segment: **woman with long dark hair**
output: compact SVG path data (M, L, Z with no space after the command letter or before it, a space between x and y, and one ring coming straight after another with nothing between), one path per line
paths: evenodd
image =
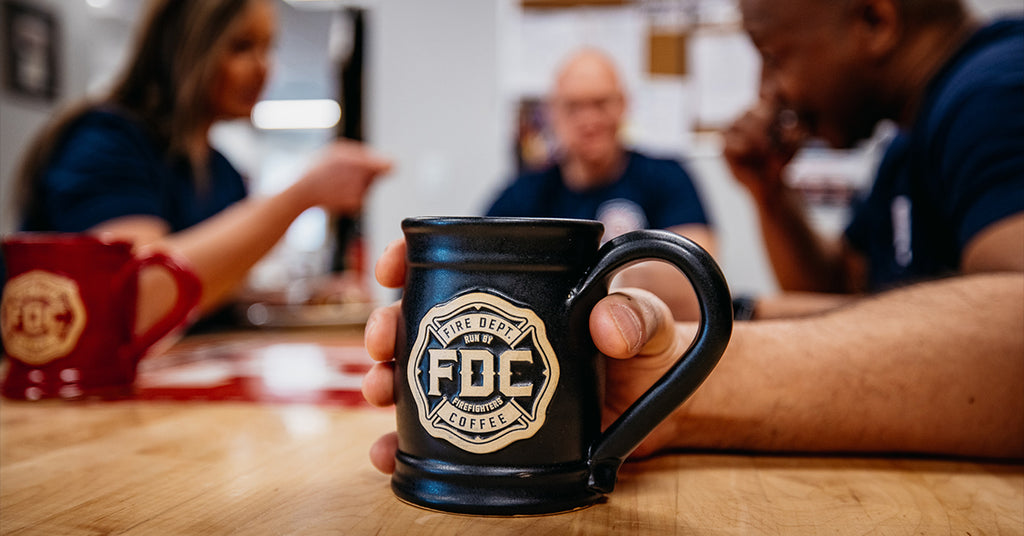
M49 125L30 146L19 173L23 213L23 231L91 232L131 241L139 247L155 247L172 251L189 260L203 283L202 309L207 312L222 302L303 211L316 205L341 214L360 210L366 191L376 176L388 170L390 164L355 142L341 141L331 144L317 163L285 190L267 198L247 198L243 179L227 159L209 145L208 136L211 125L220 120L249 117L267 78L270 52L276 32L276 15L272 0L154 0L150 5L125 70L107 93L72 105ZM142 303L140 328L159 315L164 303ZM159 276L149 275L144 285L160 285Z

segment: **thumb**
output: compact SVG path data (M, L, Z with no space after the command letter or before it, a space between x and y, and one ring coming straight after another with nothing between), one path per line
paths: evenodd
M333 149L343 154L347 154L356 159L360 166L375 174L385 173L391 170L393 163L391 159L380 154L368 146L362 143L344 139L336 141L333 145Z
M373 151L367 150L364 154L364 164L375 174L382 174L390 172L393 166L393 161Z
M676 329L670 310L667 305L653 294L645 290L629 288L621 290L602 299L594 308L590 317L590 329L596 348L607 356L620 359L636 356L653 356L665 353L674 347L676 340Z

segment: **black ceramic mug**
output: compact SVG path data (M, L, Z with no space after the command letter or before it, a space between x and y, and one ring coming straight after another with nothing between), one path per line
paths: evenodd
M599 249L603 226L600 222L579 220L500 218L415 218L402 221L407 244L407 276L402 306L404 330L399 329L395 374L398 450L391 488L403 500L433 509L470 514L518 515L559 512L591 504L613 489L620 464L644 438L698 387L716 364L728 343L732 327L731 301L725 279L711 256L691 241L666 231L636 231L613 239ZM699 299L702 319L695 341L673 367L605 431L601 431L603 368L589 331L590 309L607 294L610 278L622 268L639 261L654 259L669 262L689 277Z

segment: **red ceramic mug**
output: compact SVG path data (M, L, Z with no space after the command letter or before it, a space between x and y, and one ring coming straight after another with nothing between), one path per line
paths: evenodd
M121 241L109 242L90 235L46 233L20 233L7 236L3 242L8 276L0 305L0 326L9 365L0 390L3 396L15 399L72 398L126 394L134 381L138 362L155 343L186 323L198 304L201 288L198 278L177 260L163 253L133 256L131 243ZM163 269L172 276L177 286L176 303L165 315L144 333L136 335L134 331L139 294L138 275L144 269Z

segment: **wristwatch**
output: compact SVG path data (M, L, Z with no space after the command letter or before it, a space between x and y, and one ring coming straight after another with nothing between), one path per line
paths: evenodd
M753 320L755 316L757 300L751 296L737 296L732 301L733 312L734 320L743 321Z

